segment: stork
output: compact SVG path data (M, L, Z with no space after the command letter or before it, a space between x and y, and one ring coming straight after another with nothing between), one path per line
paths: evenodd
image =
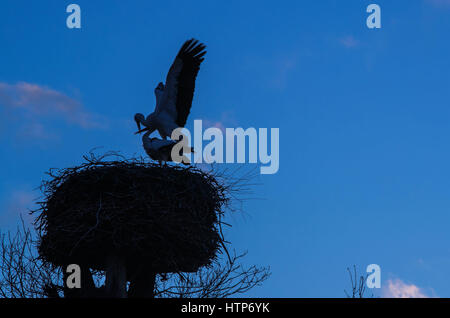
M137 113L134 118L138 127L136 134L146 131L153 133L156 129L164 140L171 137L172 131L179 127L184 127L191 108L195 86L195 82L201 63L204 59L205 51L206 46L194 39L190 39L183 44L170 68L166 78L166 84L160 82L155 89L156 102L155 111L145 118L143 114ZM141 130L141 124L146 127Z
M142 141L144 149L151 159L156 160L161 164L163 162L173 161L172 154L172 150L174 146L178 143L183 141L165 140L154 138L149 137L152 132L148 131L142 136ZM183 164L188 165L188 160L183 155L182 150L186 148L182 147L179 155L184 157L182 161ZM194 152L194 148L188 148L190 152Z

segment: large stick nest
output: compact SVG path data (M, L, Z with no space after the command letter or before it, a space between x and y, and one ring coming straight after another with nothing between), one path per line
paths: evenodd
M35 224L40 233L39 252L42 258L56 266L62 266L73 263L97 270L105 270L107 259L113 254L125 260L128 271L144 267L158 273L173 272L191 272L211 263L224 240L221 235L221 216L228 201L227 188L212 175L194 167L162 166L139 159L124 159L109 161L92 156L85 158L86 162L76 167L49 171L49 181L43 182L42 189L45 198L40 204Z

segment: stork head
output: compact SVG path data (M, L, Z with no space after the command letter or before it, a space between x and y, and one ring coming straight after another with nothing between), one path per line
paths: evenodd
M141 130L141 123L142 125L145 121L145 117L144 115L140 113L136 113L134 117L134 119L137 125L139 133Z
M135 114L135 120L137 124L138 128L138 131L134 134L138 134L144 132L150 132L150 135L156 129L154 124L155 116L154 114L150 114L146 119L143 114L139 113ZM141 129L141 124L145 126L145 127Z

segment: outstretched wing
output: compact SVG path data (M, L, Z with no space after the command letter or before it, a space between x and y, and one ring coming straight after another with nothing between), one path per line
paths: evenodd
M192 39L185 42L178 53L170 69L166 78L165 92L165 103L168 111L174 115L176 124L180 127L184 127L192 105L193 96L195 88L195 82L201 63L204 59L203 57L206 53L204 44L198 42L197 40Z

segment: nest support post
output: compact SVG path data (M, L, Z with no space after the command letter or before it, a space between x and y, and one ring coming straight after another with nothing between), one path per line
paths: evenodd
M156 277L156 273L152 271L141 270L138 274L136 274L134 278L130 279L130 286L128 292L128 298L154 298L154 292Z
M107 258L106 269L106 279L105 284L106 290L106 294L108 297L121 298L127 298L127 288L126 269L125 262L123 258L117 255L112 254Z

